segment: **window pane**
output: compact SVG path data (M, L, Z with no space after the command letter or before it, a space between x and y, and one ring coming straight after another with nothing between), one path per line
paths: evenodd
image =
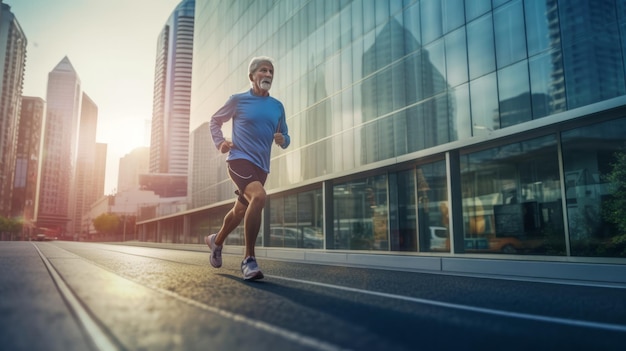
M416 41L417 43L421 42L420 17L420 6L419 2L416 2L410 6L403 12L404 20L404 27L411 33L410 42ZM409 40L409 36L407 36L407 40Z
M309 191L297 194L297 209L298 214L297 221L297 228L302 238L301 247L309 249L320 249L324 248L323 221L323 208L322 189L317 189L315 190Z
M442 36L442 9L440 0L421 0L421 24L423 44L427 44Z
M555 135L540 138L486 150L466 155L461 158L464 236L466 252L520 253L558 255L565 255L565 240L562 210L561 188L556 140Z
M498 71L498 85L500 104L499 102L500 114L500 127L503 128L531 120L530 92L529 88L527 62L522 60L522 62Z
M491 16L488 15L467 25L468 56L470 79L484 75L495 70L494 38L492 20Z
M626 119L621 119L577 129L562 133L563 162L571 254L578 256L626 257L626 220L625 203L626 186L623 173L626 168Z
M532 99L533 118L540 118L558 112L565 111L566 107L565 98L565 89L562 77L562 66L559 55L551 53L545 53L529 59L530 79Z
M492 74L485 76L470 82L471 109L472 117L472 132L474 136L479 135L485 135L500 127L496 124L499 116L498 108L497 91L496 76L493 72Z
M415 252L417 249L417 229L416 206L415 175L415 169L398 173L397 178L398 211L397 215L399 220L398 222L399 226L397 233L392 234L392 250L397 251L411 251Z
M449 111L451 120L450 129L451 141L466 139L471 137L471 126L469 90L468 84L464 84L449 91Z
M478 17L491 10L491 0L466 0L465 3L466 18L467 22L469 22L474 19Z
M336 249L363 250L388 250L389 245L388 232L388 214L387 201L388 195L386 174L335 185L333 193L334 207L334 238L332 247Z
M447 84L452 87L468 82L468 70L467 51L465 31L464 27L449 34L445 38L446 70Z
M557 43L551 43L551 38L558 38L561 36L558 32L558 17L554 14L550 15L547 8L547 3L544 1L525 1L524 5L525 7L526 32L527 38L528 51L529 57L549 48L551 44L554 45ZM553 32L557 30L557 34Z
M457 28L461 26L465 23L465 18L463 0L442 0L443 12L443 19L444 33L446 33Z
M449 211L448 213L447 182L445 160L433 163L419 166L417 170L418 217L419 235L419 252L426 252L437 251L449 252L450 248L449 241Z
M513 63L526 58L526 43L523 18L522 14L522 3L518 0L494 11L494 25L496 53L496 61L499 68L507 66Z
M429 97L445 91L447 88L445 73L445 67L444 44L443 40L439 40L432 43L425 47L426 53L428 60L423 68L422 84L424 91L424 97Z
M406 109L407 127L407 142L408 152L412 152L417 151L424 149L425 141L423 136L424 130L424 119L423 104L422 104Z

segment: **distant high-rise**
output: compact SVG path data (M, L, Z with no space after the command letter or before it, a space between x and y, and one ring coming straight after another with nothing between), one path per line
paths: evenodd
M70 220L70 193L73 182L76 162L79 128L80 105L82 96L80 79L68 58L64 57L48 75L47 96L47 106L42 155L42 169L40 183L40 192L38 204L37 223L38 227L56 231L59 236L68 231L67 225Z
M0 136L0 215L8 217L11 213L12 186L14 173L17 139L17 130L19 123L23 79L24 75L27 40L16 18L10 10L10 5L0 3Z
M161 173L186 175L188 170L189 132L190 99L191 87L195 0L183 0L172 13L158 38L155 72L153 114L151 131L150 160L149 173Z
M70 187L71 198L69 203L71 224L68 233L80 233L83 214L89 211L91 205L103 195L103 188L96 187L96 165L98 161L96 158L96 133L98 114L97 106L87 94L83 93L82 99L78 143L75 176L73 184Z
M27 232L33 228L33 222L35 218L35 210L37 183L39 176L39 160L45 103L43 99L38 97L29 97L23 96L22 101L16 155L16 160L15 175L13 185L12 212L12 217L22 218Z
M96 143L95 155L94 174L94 190L97 196L96 201L100 199L103 195L104 197L106 174L106 162L108 149L108 145L104 143ZM87 204L88 209L93 204Z
M140 186L139 183L139 175L142 174L148 173L149 159L149 147L139 147L134 149L119 160L118 183L117 188L119 193L131 190L138 190Z

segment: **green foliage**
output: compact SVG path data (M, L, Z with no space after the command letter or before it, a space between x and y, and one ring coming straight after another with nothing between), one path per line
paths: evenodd
M12 218L8 218L0 216L0 232L19 233L22 229L22 223L20 220Z
M620 152L616 154L616 162L612 164L612 171L605 176L605 178L611 185L611 199L606 203L604 215L607 220L617 225L620 232L626 233L626 153Z
M120 220L118 216L114 214L106 213L102 214L93 220L94 227L98 233L103 234L113 234L117 232L120 225Z
M626 256L626 152L617 152L615 155L615 162L611 164L612 168L610 172L603 177L610 185L610 190L611 196L603 205L603 217L609 222L615 225L618 234L612 237L609 243L608 248L615 252L619 256Z

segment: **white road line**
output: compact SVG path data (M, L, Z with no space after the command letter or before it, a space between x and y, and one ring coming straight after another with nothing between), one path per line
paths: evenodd
M246 324L250 326L276 335L292 341L301 345L323 351L350 351L349 349L345 349L338 346L285 329L257 320L253 319L218 308L204 304L177 294L171 291L149 285L131 278L123 276L105 267L99 265L93 262L88 262L113 273L122 278L130 281L176 299L187 304L237 322ZM54 279L58 282L59 289L64 291L64 296L68 294L68 301L80 316L79 318L85 325L100 350L118 350L82 307L65 283L52 266L35 245L40 255Z
M143 284L142 285L186 303L192 306L218 315L225 318L238 322L243 323L258 329L271 333L300 344L304 346L311 347L317 350L330 351L348 351L348 350L332 344L313 338L254 319L249 318L245 316L227 311L222 309L207 305L197 301L184 297L173 292L156 287Z
M304 280L270 275L264 275L273 279L278 279L339 290L352 292L412 302L417 303L447 308L474 312L499 316L537 321L574 326L598 329L621 332L626 332L626 325L596 322L537 315L507 311L471 306L412 297L393 294L366 290Z
M119 350L119 347L113 343L96 322L83 307L71 290L63 280L44 254L40 250L36 244L32 243L47 268L60 293L67 303L69 308L74 312L78 320L83 326L97 348L104 351L115 350Z

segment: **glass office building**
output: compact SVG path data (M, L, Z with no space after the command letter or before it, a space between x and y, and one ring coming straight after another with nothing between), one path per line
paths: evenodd
M285 150L274 147L267 187L269 196L257 245L267 248L267 256L310 257L342 253L346 257L384 257L385 266L401 266L406 257L433 259L442 270L442 259L475 258L522 262L604 262L626 267L625 179L626 157L626 0L352 0L288 0L270 1L196 0L191 126L192 138L210 137L205 124L231 94L249 89L247 66L252 56L265 55L275 58L275 81L270 93L284 103L292 144ZM194 149L189 177L203 178L194 168L211 173L212 182L194 182L189 194L193 209L156 218L140 217L139 227L145 241L201 243L203 235L217 231L234 200L233 187L225 172L224 158L212 147L204 152ZM243 244L241 232L233 232L226 243L230 245Z

